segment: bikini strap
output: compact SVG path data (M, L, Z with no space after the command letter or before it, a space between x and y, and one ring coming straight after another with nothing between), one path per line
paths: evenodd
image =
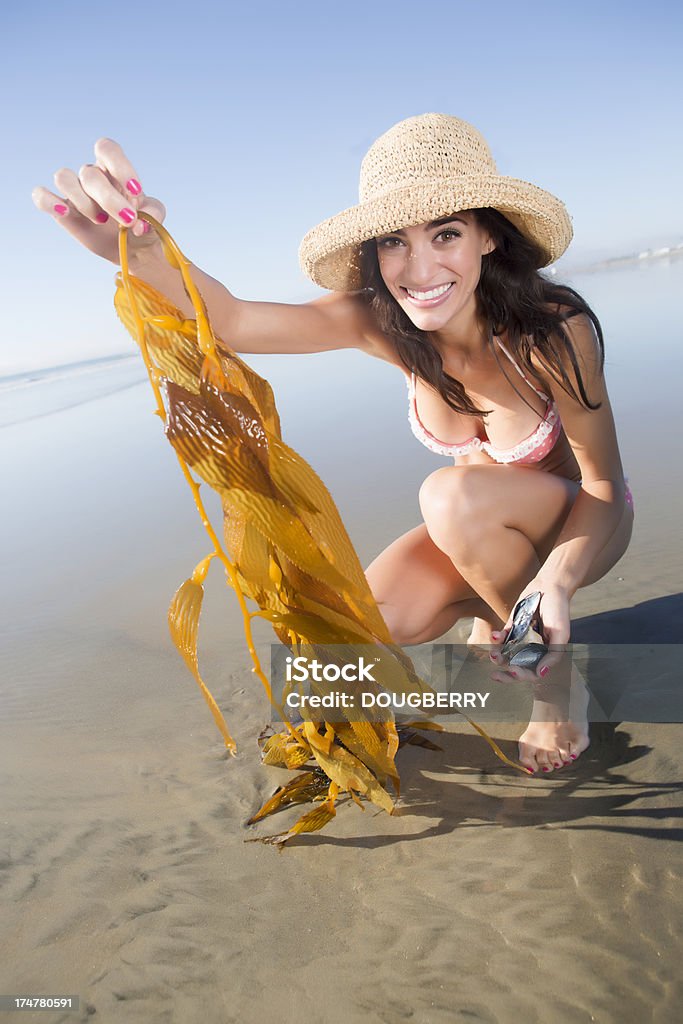
M540 390L527 378L510 353L497 336L494 336L500 348L510 361L519 374L532 389L542 398L547 401L549 400L548 396Z

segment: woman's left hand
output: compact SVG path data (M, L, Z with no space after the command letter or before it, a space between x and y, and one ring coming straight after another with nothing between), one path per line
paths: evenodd
M536 577L521 592L515 604L528 595L541 590L542 596L538 611L543 625L543 639L550 650L541 660L534 671L516 666L509 667L501 653L501 649L512 626L512 610L502 630L491 633L492 648L490 653L491 659L499 668L493 673L491 678L498 681L533 681L538 682L539 678L550 682L553 678L553 668L559 665L566 657L565 645L569 644L570 632L570 597L566 590L559 586Z

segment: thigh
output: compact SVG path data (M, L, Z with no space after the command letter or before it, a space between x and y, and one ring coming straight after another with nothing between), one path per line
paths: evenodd
M430 626L448 606L460 603L459 617L484 615L491 610L462 577L449 557L436 547L428 534L426 525L422 523L395 540L375 559L365 571L371 590L392 633L417 635Z
M526 470L520 469L510 475L511 486L505 498L504 524L525 534L535 547L541 565L548 558L580 491L580 484L549 473L537 472L530 476L520 476ZM588 586L600 579L616 564L626 551L631 538L633 523L633 511L625 501L619 524L595 559L579 585L580 589Z
M531 542L541 563L548 556L571 508L581 485L565 478L545 472L514 466L468 465L441 468L427 478L420 489L420 506L427 526L436 544L453 555L460 545L469 551L484 543L491 530L503 527L520 532Z
M553 549L580 490L580 484L555 474L518 467L475 466L449 467L438 470L427 479L421 491L421 507L430 529L438 539L439 521L445 518L464 543L469 544L493 526L499 525L519 531L531 542L542 566ZM629 545L633 526L633 510L625 502L619 525L597 556L578 587L586 587L600 579L620 560Z

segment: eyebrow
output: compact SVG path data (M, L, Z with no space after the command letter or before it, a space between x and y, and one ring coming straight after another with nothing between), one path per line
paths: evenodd
M467 221L458 215L452 215L430 222L425 225L425 230L430 230L448 223L451 223L457 221L467 226ZM388 235L393 234L399 235L404 233L403 229L398 229L394 231L385 233Z

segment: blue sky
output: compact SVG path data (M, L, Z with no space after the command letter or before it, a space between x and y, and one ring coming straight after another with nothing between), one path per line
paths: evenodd
M679 186L683 157L681 130L681 5L667 0L559 4L457 1L423 7L400 0L276 3L165 2L104 6L29 2L5 13L3 66L5 228L1 271L6 290L0 373L134 349L111 309L115 268L82 249L31 202L31 189L39 183L51 188L53 171L93 161L92 143L103 134L122 143L136 167L145 190L167 204L167 226L189 257L241 298L297 302L320 294L298 269L299 240L312 225L356 202L359 162L373 140L398 120L428 111L450 112L475 124L488 140L501 173L530 180L560 196L572 214L575 232L572 258L623 251L683 236Z

